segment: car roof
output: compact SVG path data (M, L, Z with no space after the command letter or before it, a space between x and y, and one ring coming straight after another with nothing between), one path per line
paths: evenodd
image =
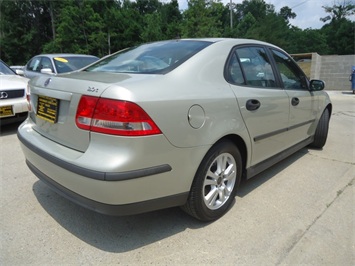
M253 39L237 38L211 38L207 37L209 38L192 38L176 39L176 41L180 41L178 40L185 41L205 41L213 43L223 43L227 45L230 44L234 45L249 44L265 45L277 48L282 50L281 48L273 44L266 42ZM171 40L164 40L160 42L171 41L173 40L173 39Z
M98 57L93 55L79 54L63 53L60 53L56 54L40 54L35 56L46 56L51 58L58 57L70 57L68 56L73 57L93 57L98 58Z
M278 47L274 45L273 44L262 41L257 40L253 39L239 38L199 38L197 39L180 39L183 40L197 40L213 42L213 43L220 42L232 42L238 44L260 44L272 46Z

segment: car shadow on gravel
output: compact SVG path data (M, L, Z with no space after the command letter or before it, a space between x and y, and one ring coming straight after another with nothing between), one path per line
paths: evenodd
M116 217L99 214L77 205L57 194L42 182L38 180L33 184L33 191L38 201L44 209L58 224L77 237L88 244L100 249L108 252L119 253L130 251L150 244L172 236L189 229L199 229L211 224L200 222L186 214L179 208L171 208L137 215ZM243 197L261 185L286 168L301 157L308 153L308 149L305 148L296 153L251 179L242 182L236 198Z
M100 214L82 207L73 203L50 189L46 184L39 180L33 184L33 191L35 196L46 212L64 228L72 234L88 244L105 251L109 252L120 253L125 252L139 248L172 236L188 229L197 229L205 226L209 223L202 223L189 216L177 207L137 215L127 216L111 216Z
M243 197L252 191L256 188L260 186L267 181L277 174L281 172L296 161L298 160L305 155L308 154L308 148L307 147L300 150L288 157L274 165L266 170L247 180L242 180L240 187L237 193L237 196L242 197Z

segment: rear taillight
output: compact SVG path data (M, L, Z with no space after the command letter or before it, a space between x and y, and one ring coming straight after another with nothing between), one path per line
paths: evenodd
M160 130L146 112L136 104L131 102L86 96L82 96L79 103L76 116L76 125L81 129L108 134L128 136L140 136L161 134Z

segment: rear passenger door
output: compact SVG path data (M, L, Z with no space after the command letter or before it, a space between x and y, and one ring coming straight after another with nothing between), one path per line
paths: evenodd
M288 94L280 87L275 70L268 55L267 49L262 46L249 46L236 47L232 52L226 68L226 77L229 82L238 102L239 108L249 133L251 141L252 153L251 164L254 165L284 150L288 145L288 138L287 133L290 103Z
M314 132L314 126L318 110L318 102L316 94L310 91L307 77L305 75L295 62L286 54L279 50L271 49L272 54L282 82L282 85L289 98L290 103L289 126L289 143L292 145L296 144L310 137Z

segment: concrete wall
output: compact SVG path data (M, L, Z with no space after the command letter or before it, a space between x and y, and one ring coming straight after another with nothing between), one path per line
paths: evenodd
M316 69L314 75L320 77L318 78L326 82L326 90L351 90L351 85L349 81L349 77L351 73L352 66L355 66L355 55L347 55L341 56L333 55L331 56L321 56L320 67L317 64L315 67L317 70L319 67L319 73ZM313 59L312 64L313 66Z
M355 55L331 55L321 56L316 53L310 53L306 54L301 54L293 55L296 61L299 60L298 64L303 70L307 76L311 79L320 79L326 82L326 90L350 90L351 86L349 79L350 73L351 75L352 66L355 66Z
M312 53L312 62L311 73L310 78L313 79L322 79L320 78L321 68L321 62L322 58L319 54L315 53Z

